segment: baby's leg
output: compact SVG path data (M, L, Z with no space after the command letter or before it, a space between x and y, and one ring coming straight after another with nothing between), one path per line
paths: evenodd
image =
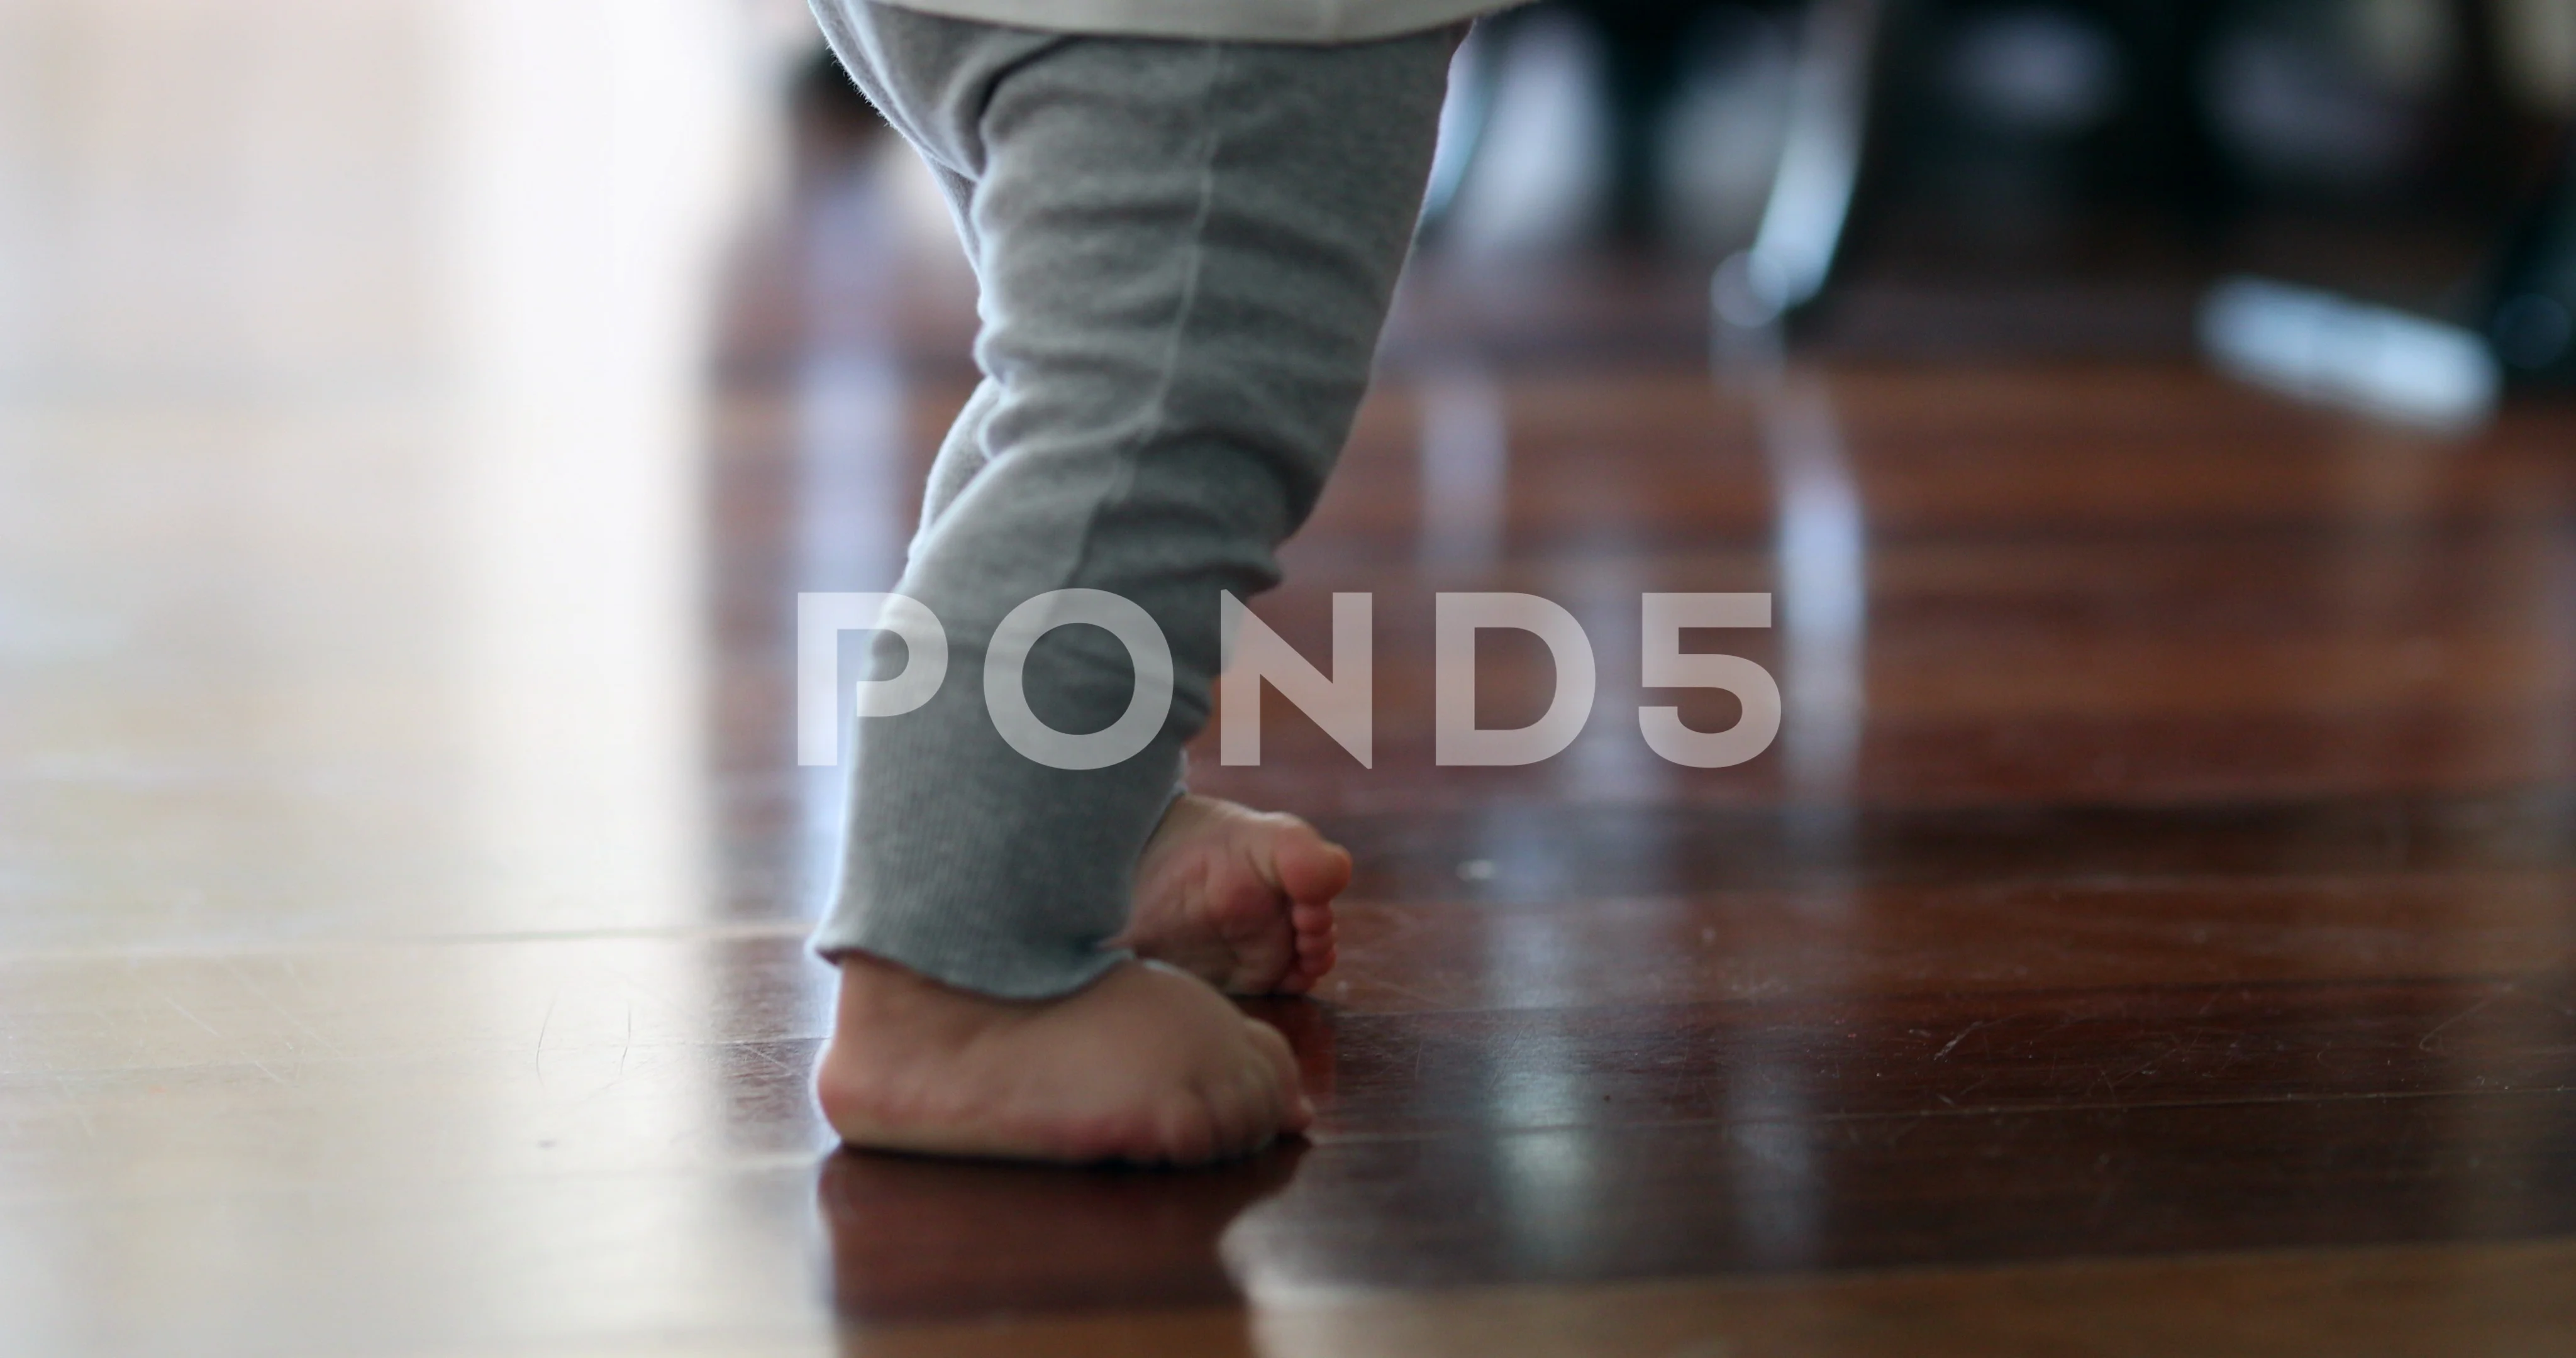
M1235 994L1301 994L1309 991L1337 960L1333 902L1350 880L1350 856L1295 816L1258 812L1237 804L1179 790L1171 801L1138 861L1128 927L1112 944L1177 967ZM1001 397L1001 384L987 379L974 390L948 433L930 472L922 514L922 534L929 534L987 462L983 427ZM971 204L971 185L958 179L960 215Z
M956 185L985 301L976 357L991 381L969 412L978 448L944 451L930 515L899 590L929 605L950 639L949 681L915 713L861 723L842 893L816 941L843 965L843 1006L818 1082L836 1127L862 1145L1057 1158L1194 1159L1246 1149L1303 1119L1278 1034L1241 1018L1200 981L1140 964L1118 949L1148 841L1159 825L1201 848L1256 838L1267 847L1234 857L1283 888L1271 916L1293 918L1297 891L1337 891L1347 864L1278 872L1289 826L1189 818L1172 800L1182 744L1204 723L1218 656L1218 591L1247 596L1276 582L1275 546L1305 518L1346 435L1417 210L1452 41L1446 32L1331 49L1074 38L976 25L839 0L821 13L870 95ZM984 709L984 652L1004 613L1057 589L1103 590L1144 607L1168 640L1174 668L1171 710L1142 752L1103 769L1054 769L1010 748ZM1133 684L1125 646L1096 627L1051 631L1029 651L1022 680L1038 718L1060 731L1098 731L1125 712ZM1242 921L1232 908L1137 913L1131 942L1240 980L1245 959L1191 946ZM1281 985L1312 962L1293 938ZM900 668L901 644L880 638L878 665Z
M1334 902L1350 879L1350 856L1297 817L1253 810L1231 802L1178 790L1138 859L1128 927L1112 944L1186 971L1235 994L1301 994L1311 990L1336 962ZM929 476L921 519L923 536L932 533L988 460L983 427L1001 398L1002 385L987 378L970 396L942 444ZM959 178L951 179L962 224L966 224L972 185Z

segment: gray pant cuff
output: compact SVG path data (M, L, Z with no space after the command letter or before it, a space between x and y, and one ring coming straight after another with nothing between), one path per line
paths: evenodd
M993 941L962 937L951 931L915 929L891 922L874 925L860 920L854 928L825 928L812 939L815 952L836 965L854 953L901 967L959 990L999 999L1033 1001L1059 998L1084 988L1133 955L1125 950L1104 948L1036 955L1022 946L996 948Z

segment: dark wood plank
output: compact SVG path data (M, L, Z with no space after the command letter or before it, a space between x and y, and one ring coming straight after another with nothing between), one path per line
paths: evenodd
M1417 1287L2049 1259L2181 1251L2530 1238L2576 1233L2576 1092L2051 1109L2008 1113L1841 1118L1808 1115L1798 1099L1807 1071L1784 1068L1771 1091L1777 1117L1740 1123L1628 1124L1521 1131L1483 1139L1393 1137L1332 1144L1305 1159L1289 1188L1238 1225L1227 1246L1251 1277L1284 1287Z
M2519 976L2565 965L2576 948L2563 873L2238 878L2180 874L2137 880L2040 879L1844 887L1827 882L1729 893L1486 900L1463 894L1402 903L1354 902L1344 913L1348 955L1321 994L1352 1013L1573 1007L1873 995L1949 995L1971 1004L1982 993L2103 987Z
M1798 1121L1988 1112L2576 1090L2576 987L2559 976L2522 980L2131 987L1900 996L1827 1003L1746 1003L1332 1016L1320 1139L1507 1129L1777 1118Z
M1780 1067L1767 1115L1736 1121L1624 1121L1466 1136L1327 1137L1275 1182L1256 1163L1223 1176L1101 1175L1026 1179L1029 1172L855 1155L827 1179L838 1296L856 1319L885 1320L1207 1299L1210 1294L1333 1295L1353 1289L1425 1289L2176 1254L2185 1252L2534 1239L2576 1232L2576 1090L2444 1097L2377 1096L1846 1117L1813 1113L1799 1101L1798 1067ZM1133 1237L1132 1249L1082 1249Z
M2046 882L2105 891L2293 885L2306 876L2346 884L2382 878L2399 897L2456 873L2463 882L2487 873L2540 886L2576 864L2576 790L2544 785L2485 795L2163 805L2035 804L1853 810L1674 803L1550 805L1515 801L1453 811L1444 808L1342 816L1326 821L1359 855L1363 899L1537 902L1669 892L1887 886L2005 888ZM1487 859L1495 871L1460 874L1460 863ZM2549 917L2549 900L2533 902L2534 919Z
M2448 1358L2459 1353L2557 1354L2576 1325L2576 1245L2555 1241L2480 1246L2363 1248L2078 1262L2056 1265L1599 1285L1476 1289L1393 1295L1286 1296L1252 1314L1225 1307L872 1329L867 1351L905 1358L1026 1354L1355 1355L1359 1356L1525 1354L1549 1358L1653 1358L1718 1353L1756 1358L1955 1358L2002 1353L2281 1358L2327 1353L2393 1358Z

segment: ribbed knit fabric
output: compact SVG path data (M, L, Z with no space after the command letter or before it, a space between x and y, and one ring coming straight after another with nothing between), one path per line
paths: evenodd
M1134 861L1171 797L1185 741L1205 723L1218 662L1219 591L1246 597L1277 582L1274 549L1308 514L1349 430L1417 213L1457 30L1331 47L1067 36L953 20L852 0L821 0L817 15L864 91L926 158L949 193L983 291L976 359L986 376L943 445L900 591L930 607L949 638L947 681L920 710L858 721L843 879L815 943L828 956L860 950L978 993L1033 999L1078 989L1117 959L1103 944L1126 924ZM986 646L1004 614L1037 594L1074 588L1106 591L1139 604L1162 627L1175 669L1170 713L1143 752L1105 769L1050 769L1008 746L984 707ZM1036 716L1061 732L1099 731L1127 710L1133 678L1125 647L1100 627L1051 630L1028 654L1023 683ZM884 633L871 660L881 678L904 667L903 644Z

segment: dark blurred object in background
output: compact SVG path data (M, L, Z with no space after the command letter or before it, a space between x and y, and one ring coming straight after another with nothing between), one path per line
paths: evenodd
M1985 222L2042 217L2084 203L2164 213L2203 233L2264 208L2423 220L2447 215L2490 219L2528 186L2553 121L2506 98L2497 5L2481 0L2149 0L1950 0L1897 7L1879 124L1881 162L1889 189ZM2012 243L2025 247L2035 233L2025 223Z
M1892 8L1862 184L1841 264L1848 276L2094 280L2189 277L2251 269L2465 322L2475 319L2478 280L2520 205L2538 189L2562 113L2510 98L2499 0L1926 0Z
M2568 136L2560 152L2555 179L2535 195L2532 208L2513 233L2499 269L2486 331L2509 379L2525 385L2576 389L2576 135Z
M1872 67L1868 197L1965 220L1961 233L2026 246L2041 223L2090 204L2167 214L2205 229L2254 207L2364 208L2401 215L2502 209L2524 191L2566 111L2565 74L2515 77L2510 51L2531 23L2509 17L2525 8L2554 13L2557 0L1917 0L1885 4ZM1552 16L1572 16L1599 47L1587 60L1601 102L1607 232L1634 241L1664 236L1677 165L1738 149L1707 144L1665 152L1694 87L1705 82L1759 83L1779 57L1761 49L1797 32L1809 6L1790 0L1555 0L1488 19L1460 84L1482 90L1516 43L1539 36ZM1700 140L1778 134L1756 118L1747 126L1692 129Z
M1459 251L1607 244L1632 255L1713 263L1764 241L1778 258L1822 261L1780 298L1811 344L1910 355L2189 350L2195 302L2210 279L2238 272L2274 276L2480 327L2505 243L2541 193L2576 95L2576 0L1557 0L1490 19L1462 55L1455 112L1429 214L1429 240ZM2565 254L2566 227L2522 226L2512 276L2541 272L2532 303L2500 303L2498 340L2546 348L2558 285L2534 259ZM1811 202L1785 215L1773 190L1804 178ZM1839 172L1840 192L1814 189Z

